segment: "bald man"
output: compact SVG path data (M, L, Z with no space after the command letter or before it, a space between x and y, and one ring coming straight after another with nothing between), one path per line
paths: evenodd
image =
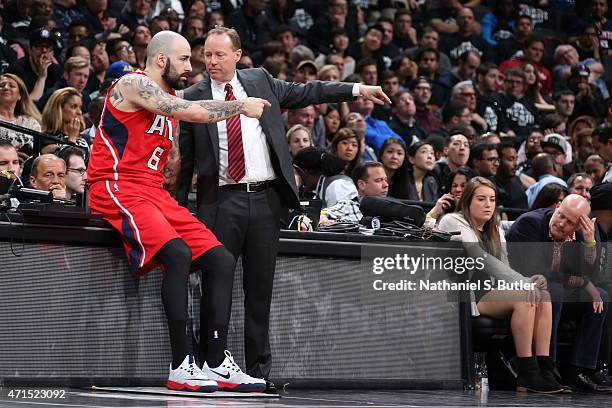
M186 100L181 98L182 91L174 91L185 87L190 69L191 48L185 38L171 31L161 31L152 38L147 49L147 64L144 72L127 74L112 85L108 92L95 139L88 171L90 186L90 208L101 214L122 236L129 267L134 274L141 276L160 264L164 267L162 286L162 301L168 322L172 354L167 389L206 392L216 391L220 385L202 372L189 352L186 334L187 306L187 282L192 263L203 272L203 278L206 286L211 272L232 276L235 263L233 256L224 248L206 226L193 217L187 209L180 207L163 187L163 170L174 142L178 143L177 120L210 124L241 114L258 119L269 102L258 98L247 98L236 101ZM225 336L218 335L229 323L229 308L206 308L208 322L213 322L218 331L207 336L202 334L203 341L207 341L209 358L222 359L227 358ZM265 381L246 376L232 361L228 364L232 375L225 377L230 384L226 386L236 391L262 391L265 387ZM210 302L222 303L214 297L223 291L212 288L210 298L202 301L203 308Z
M514 222L507 235L509 257L512 267L526 276L541 274L546 277L553 304L553 325L551 334L544 333L540 335L551 335L551 357L541 358L539 366L544 368L549 374L553 371L557 345L557 330L562 315L578 316L577 329L569 368L563 377L563 383L571 387L598 393L612 393L612 388L607 385L609 379L595 374L605 318L608 310L608 293L602 289L595 287L588 277L596 266L595 218L589 218L591 209L588 201L580 195L571 194L566 197L558 208L554 210L544 208L525 213Z
M51 191L56 199L66 199L65 177L66 173L66 165L64 160L53 154L42 154L33 160L30 176L30 185L35 189L47 191Z

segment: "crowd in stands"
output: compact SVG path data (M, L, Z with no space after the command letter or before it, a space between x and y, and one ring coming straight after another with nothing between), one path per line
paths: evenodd
M286 111L287 144L293 160L300 194L321 197L327 220L360 220L359 200L366 196L381 196L423 202L441 227L460 230L462 239L485 242L486 250L500 260L489 274L535 281L542 292L559 270L557 251L540 270L522 271L505 250L505 232L509 241L577 241L578 219L590 209L600 211L596 239L607 243L611 229L610 205L601 204L612 181L612 19L607 0L378 0L0 0L0 119L74 143L69 147L0 126L0 167L22 178L24 184L53 192L54 197L70 199L85 189L88 158L109 86L122 75L145 67L146 46L157 31L170 30L181 33L192 44L190 86L205 78L204 35L218 25L236 28L241 37L243 54L238 68L263 67L277 79L302 83L314 80L351 82L381 86L393 102L390 106L377 106L361 97L347 103L314 105ZM477 294L480 313L515 319L528 327L513 324L522 386L551 391L560 385L554 377L546 339L538 325L553 326L551 354L554 359L559 310L543 306L531 311L515 300L504 309L486 303L488 294ZM589 296L604 306L597 312L581 310L593 326L590 338L577 338L578 346L592 354L572 360L571 385L596 391L612 391L612 382L604 367L610 363L610 317L606 318L607 294L582 277L570 287L588 290ZM512 221L522 212L528 213L506 229L486 206L521 210L503 216ZM576 214L574 225L554 236L553 220ZM605 261L608 280L592 281L602 287L609 285L611 264ZM598 336L604 338L598 358L599 345L586 344ZM598 202L589 207L593 189L599 188ZM563 284L552 296L563 295ZM171 189L175 174L166 183ZM539 363L543 377L536 376Z

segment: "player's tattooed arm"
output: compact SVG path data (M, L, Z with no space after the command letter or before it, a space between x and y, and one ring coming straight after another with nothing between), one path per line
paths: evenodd
M131 74L123 77L117 85L121 85L117 91L134 106L146 109L154 113L172 116L178 119L192 122L209 123L220 121L239 114L243 114L252 117L259 117L264 107L269 106L269 102L256 98L248 98L238 101L189 101L167 93L156 83L147 76L138 74Z

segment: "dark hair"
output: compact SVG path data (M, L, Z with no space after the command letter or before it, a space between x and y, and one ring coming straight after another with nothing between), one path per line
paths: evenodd
M545 45L545 42L542 36L535 34L533 34L529 36L525 42L524 47L524 49L526 49L530 47L533 43L538 42L539 42Z
M469 49L471 50L467 50L460 54L459 59L458 57L458 62L464 63L464 65L467 61L470 55L474 55L481 59L481 55L477 52L473 50Z
M467 105L465 101L458 99L452 99L445 105L442 111L442 120L444 124L449 123L453 117L461 116L463 112L467 107Z
M498 69L498 65L488 62L484 62L477 68L476 72L476 76L480 75L483 76L487 74L490 70L494 69Z
M340 141L348 139L355 138L357 142L357 153L354 159L349 163L347 163L345 174L350 176L360 165L361 155L361 145L358 134L354 130L349 128L344 127L340 128L333 138L330 147L330 151L335 154L337 154L337 147Z
M260 66L265 69L269 72L272 77L277 78L278 78L278 76L282 71L284 66L286 66L286 63L285 63L275 60L271 57L267 57Z
M69 32L70 28L75 27L83 26L87 29L90 34L91 32L91 27L89 23L86 20L82 19L76 19L71 21L66 30L66 32Z
M68 147L60 148L57 154L57 156L64 160L65 163L67 168L69 164L70 157L74 155L78 156L85 160L85 155L82 149L77 147L71 146L66 146Z
M569 96L567 95L575 96L574 92L572 90L565 88L554 93L553 97L553 101L556 102L563 96Z
M564 118L560 115L556 113L551 113L546 115L541 119L539 124L541 129L553 129L565 123L565 118Z
M382 164L383 159L382 157L385 150L388 147L393 144L397 144L401 146L404 151L404 160L402 164L394 173L392 177L388 180L390 187L393 186L394 197L402 199L406 198L407 199L409 195L408 183L409 171L409 166L406 149L404 141L395 137L388 137L383 143L380 149L380 153L379 157Z
M366 59L362 59L358 64L356 70L357 73L361 74L361 71L367 66L368 66L372 65L377 66L377 63L375 59L371 58L364 58Z
M500 161L503 155L503 150L506 149L511 148L517 150L518 150L517 145L514 141L510 140L502 140L496 147L498 154Z
M280 41L273 40L265 43L261 46L262 56L264 60L268 57L271 57L277 54L285 55L285 49Z
M0 148L6 148L4 149L12 148L16 150L17 152L17 150L10 140L0 138Z
M566 197L568 194L568 190L564 187L559 184L554 183L547 184L541 189L532 205L528 211L532 211L537 209L550 207L559 201L561 193L565 193Z
M476 176L475 172L470 168L466 166L462 166L450 172L447 181L446 191L450 192L452 188L452 185L454 181L454 178L458 175L462 175L466 177L466 181L468 181L474 177Z
M373 162L367 162L363 164L354 170L352 178L355 186L359 180L367 181L369 176L367 171L371 168L384 168L383 164L379 162L371 161Z
M425 53L433 53L436 55L436 59L439 61L440 60L439 51L433 48L429 47L428 47L420 50L417 55L417 61L420 61Z
M297 152L297 153L293 160L295 166L304 171L311 174L321 174L328 177L340 174L343 170L345 165L344 161L338 158L338 157L322 148L313 146L304 148Z
M384 71L383 71L380 77L380 82L382 83L384 80L396 77L398 77L396 73L394 71L390 70L386 70Z
M602 126L601 126L594 130L592 136L597 138L599 143L603 144L607 144L609 139L612 137L612 127Z
M497 151L496 146L488 143L481 142L477 143L471 147L468 161L468 165L473 168L473 160L477 159L482 160L484 151Z

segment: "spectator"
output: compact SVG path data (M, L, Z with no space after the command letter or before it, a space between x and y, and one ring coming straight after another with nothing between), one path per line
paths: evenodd
M580 60L577 50L572 45L562 44L555 49L554 58L557 64L554 68L553 72L555 80L562 84L566 83L567 80L582 69L587 68L588 76L588 82L597 85L604 99L607 99L609 95L605 82L602 78L604 71L603 65L594 59Z
M400 135L406 145L410 145L416 141L423 140L427 137L427 133L418 123L415 117L416 111L416 106L412 95L407 91L401 91L396 95L391 97L392 103L392 111L391 116L388 122L389 126L396 134Z
M54 9L53 7L54 15L54 20L57 24L58 29L64 36L67 31L69 26L74 22L82 19L83 17L78 9L76 0L54 0Z
M443 217L439 225L440 229L447 231L461 231L452 239L463 242L470 256L484 260L486 266L472 277L472 281L481 281L493 277L499 281L533 283L533 290L489 290L480 290L472 292L472 315L483 315L505 320L510 316L513 336L517 355L518 376L516 382L517 390L550 393L560 392L564 389L553 377L554 362L550 357L550 330L552 319L550 297L547 291L547 280L543 275L535 274L530 278L524 276L509 266L505 239L497 217L495 185L491 181L477 176L469 181L463 192L456 212Z
M203 19L196 16L191 16L186 18L183 22L182 27L181 34L191 43L196 40L202 38L204 35L204 23Z
M68 88L59 89L52 94L42 114L42 129L43 131L74 143L84 151L87 162L88 160L89 146L86 140L79 135L85 128L85 123L81 112L82 100L80 94L75 88ZM44 141L40 143L40 149L35 149L35 154L41 153L42 154L54 152L57 148L56 142Z
M204 47L205 39L203 36L194 40L191 44L191 49L192 49L190 61L192 68L192 72L194 71L201 72L205 72L205 51Z
M171 10L179 16L183 16L185 14L181 1L177 0L158 0L152 3L151 1L152 7L152 15L157 16L164 14L164 11Z
M300 38L297 34L291 27L285 25L281 25L277 30L275 39L280 42L284 49L286 54L289 55L295 46L300 45Z
M159 15L159 16L167 19L170 27L170 30L174 32L179 32L179 28L181 24L181 20L178 11L173 8L165 8ZM182 24L186 24L187 18L186 17Z
M533 176L538 181L526 190L527 200L528 205L531 207L541 189L547 184L552 183L557 183L567 189L567 183L559 177L561 171L555 161L555 158L549 154L545 153L540 153L533 158Z
M388 191L388 183L386 174L383 165L377 162L369 162L358 168L353 176L353 180L357 188L358 196L360 201L367 196L387 197Z
M411 83L416 79L418 71L418 66L408 57L404 55L400 55L392 60L390 68L394 73L398 80L400 87L406 90L409 89Z
M58 156L65 161L66 167L65 177L66 199L71 200L76 199L78 195L83 196L87 180L87 167L85 161L85 157L82 149L74 147L68 147L63 149L59 152Z
M135 57L136 64L132 66L138 69L144 70L146 61L146 50L149 43L151 39L151 33L148 27L144 25L139 25L134 28L133 34L131 39L131 43L134 49ZM143 1L150 1L148 0L132 0L136 2Z
M590 201L591 197L590 191L593 186L593 180L588 174L584 173L573 173L567 182L569 194L576 194L581 196Z
M451 36L447 36L442 40L441 50L448 54L452 62L456 64L463 53L470 50L475 51L483 60L488 61L493 60L488 44L483 39L479 34L478 24L475 20L473 11L470 8L464 7L457 14L457 23L458 31Z
M90 101L88 93L83 93L88 82L90 71L90 65L86 60L80 57L70 57L65 64L63 78L57 82L54 86L48 89L39 100L37 104L39 109L43 110L52 94L59 89L69 87L76 89L82 95L81 98L82 102L81 111L86 113Z
M450 71L444 70L439 67L439 55L437 51L431 48L427 48L419 51L417 63L419 68L418 73L429 81L431 86L431 96L429 102L429 104L439 107L443 106L450 98L452 83L452 76Z
M504 91L494 96L501 109L505 116L505 122L508 128L512 130L519 137L524 138L530 133L536 122L537 110L533 102L525 98L525 73L519 68L508 68L505 73L505 87Z
M354 60L349 55L346 59L352 61L350 65L345 65L345 59L344 55L333 53L325 56L323 60L325 65L332 65L336 66L340 74L340 78L342 79L347 77L353 73L355 67ZM321 60L318 57L317 60Z
M336 82L341 80L340 73L339 69L334 65L324 65L318 72L318 79L322 81L332 81Z
M345 116L344 121L346 127L356 132L358 139L360 143L361 155L361 162L376 161L377 159L376 153L373 148L367 145L365 141L367 126L366 121L360 113L356 112L350 112Z
M317 76L317 68L312 60L304 60L299 62L295 68L293 82L306 83L309 81L316 80Z
M32 100L36 101L42 96L45 91L51 87L61 78L62 70L60 66L53 62L54 58L54 48L57 44L54 35L44 27L30 32L29 37L30 43L30 47L28 56L20 59L13 63L8 67L6 72L16 75L23 80Z
M468 50L459 56L458 61L458 66L452 69L453 80L454 84L464 81L472 81L474 78L477 70L481 63L481 57L476 51L472 50Z
M92 70L94 75L97 79L99 84L103 83L106 72L110 64L109 56L106 50L106 44L102 42L96 42L90 50L91 56L91 60Z
M433 172L438 181L438 184L443 190L439 193L444 194L449 192L448 187L450 174L457 169L466 165L469 158L469 142L467 137L460 133L450 134L451 137L447 138L447 157L437 162Z
M471 114L467 105L463 100L454 99L445 105L442 111L442 126L429 134L439 134L446 139L449 137L451 129L458 124L470 125Z
M571 166L572 173L583 172L584 170L584 163L588 157L594 153L593 142L593 136L592 138L593 129L586 128L579 131L576 135L574 145L575 143L575 151L573 160Z
M138 26L148 26L149 20L149 15L151 11L151 0L127 0L124 10L125 10L118 19L118 23L127 26L131 31L135 32Z
M576 117L569 125L567 134L569 137L569 141L572 146L576 146L576 141L577 135L580 131L588 129L592 131L597 127L597 123L594 117L586 115Z
M404 52L417 45L417 31L412 24L413 20L411 11L408 9L398 9L394 15L393 36L393 41L400 52Z
M514 144L510 141L506 141L501 143L497 146L497 150L500 161L499 166L495 175L492 179L496 186L498 193L498 197L499 205L505 207L527 209L527 198L524 187L519 176L517 175L518 163L518 159L517 150Z
M439 42L440 36L438 31L433 26L426 26L421 31L418 40L418 46L412 47L404 53L412 60L417 60L418 54L422 49L431 48L438 51L439 61L440 68L450 71L452 67L451 61L447 54L439 50Z
M591 5L590 14L588 18L578 22L577 26L578 28L577 33L581 32L581 28L590 24L593 24L599 34L599 45L600 53L602 58L608 55L612 46L610 39L612 39L612 22L608 18L608 4L607 0L592 0L590 4Z
M315 108L312 104L302 108L293 109L289 109L287 113L287 127L290 128L295 125L298 124L302 125L310 131L308 132L312 132L317 118L317 113ZM323 141L314 140L316 146L323 146Z
M107 51L111 51L107 54L109 54L110 62L122 61L126 62L132 66L136 66L136 56L134 51L134 47L127 41L123 40L118 40L107 43Z
M10 141L2 138L0 141L0 171L6 171L20 178L21 174L21 166L17 150Z
M527 14L522 14L517 17L515 32L513 36L504 40L500 40L497 50L497 61L503 61L519 57L525 47L525 43L529 37L533 34L533 19Z
M322 202L322 208L333 207L338 201L353 200L357 198L357 191L355 185L350 177L342 174L345 164L341 159L321 148L315 147L306 147L298 152L294 158L294 167L297 167L302 179L302 197L306 191L313 191Z
M476 82L475 86L476 96L476 108L475 112L484 119L487 124L487 128L491 131L496 132L505 129L505 116L498 102L493 97L494 93L497 92L497 82L500 75L497 65L488 63L484 63L476 70Z
M337 105L329 103L326 107L326 111L323 117L325 126L325 148L329 145L340 128L341 118L339 110Z
M416 106L415 118L417 122L425 131L429 133L440 127L440 121L429 108L429 103L431 99L432 92L432 88L427 78L423 77L420 77L411 83L410 89Z
M25 85L23 81L16 75L8 73L0 76L0 119L32 130L41 131L40 123L41 117L39 112L31 100ZM33 144L33 140L32 136L10 130L3 127L0 130L0 139L11 141L14 147L28 156L32 154Z
M472 81L463 81L458 83L453 87L452 94L452 98L461 100L465 102L470 113L470 122L469 124L476 128L478 133L482 134L488 129L488 125L484 118L477 113L477 96Z
M600 45L598 35L598 29L596 25L592 23L587 23L582 28L579 36L570 44L574 46L578 53L579 60L593 59L593 60L601 62L602 60L600 50Z
M400 53L399 49L393 41L394 39L394 21L390 18L383 16L377 20L377 24L379 24L383 29L382 45L380 51L379 55L380 55L384 64L384 70L389 69L389 67L391 60L399 55Z
M385 140L381 148L380 161L383 165L387 178L388 186L388 196L400 199L409 199L409 193L408 183L409 177L409 164L406 156L406 148L404 142L399 139L391 137Z
M330 148L330 152L345 162L344 173L346 175L351 176L353 172L360 165L361 148L359 140L356 132L348 128L341 128L336 134L333 139Z
M35 189L53 192L54 199L65 199L66 195L65 177L66 173L66 166L65 161L53 154L42 154L33 160L29 181L31 186Z
M420 141L411 145L407 151L407 158L410 164L407 181L408 195L407 199L418 201L433 203L438 199L440 195L438 182L432 172L435 165L434 149L429 143Z
M555 110L555 106L551 105L544 97L541 92L541 84L538 80L538 72L535 66L529 62L525 62L521 67L525 76L525 99L535 106L540 112L550 112Z
M348 33L346 29L337 27L332 30L332 46L328 55L332 53L337 54L343 57L344 71L343 77L346 78L350 74L354 73L357 63L353 57L349 55L350 39Z
M460 167L449 174L448 180L449 184L445 188L446 194L444 194L437 200L435 205L428 214L435 219L439 221L444 214L454 212L458 206L461 199L462 193L468 181L474 177L474 174L470 168L466 167Z
M379 24L374 24L368 28L363 38L363 43L359 47L354 47L351 54L356 61L372 60L374 63L377 71L381 72L389 68L390 64L390 58L387 57L387 64L384 62L382 52L382 41L384 33L384 28ZM377 83L370 83L366 82L366 84L373 85L377 85ZM358 67L358 72L363 76L363 74Z
M519 167L519 173L531 173L532 164L531 163L533 158L538 154L543 152L541 142L544 136L542 131L538 129L534 129L527 138L525 142L522 143L518 151Z
M562 116L565 120L566 124L568 123L573 114L575 105L575 95L570 89L564 89L555 93L553 98L553 102L556 113Z
M589 218L590 206L585 198L571 193L566 197L558 208L554 210L543 208L523 214L512 225L506 237L509 242L517 243L509 247L510 260L512 267L526 275L540 274L546 276L553 305L553 313L551 347L551 359L556 360L557 332L562 313L574 312L579 318L578 326L582 328L576 333L569 370L564 377L564 383L572 387L600 393L609 393L612 388L597 384L591 375L596 367L602 333L602 327L608 308L608 293L594 286L586 277L574 275L587 268L592 268L596 257L595 240L595 222ZM571 242L583 242L582 249ZM533 245L537 242L542 245Z
M116 36L109 37L110 33L119 34L114 30L118 30L118 26L115 14L111 11L108 10L108 1L104 0L86 0L80 11L81 14L90 27L92 33L96 38L98 40L103 40L117 38ZM125 34L124 29L122 33Z
M565 198L568 194L568 189L556 183L548 183L541 189L532 205L529 209L529 211L533 211L542 208L546 208L554 210L559 207L561 203Z
M91 34L88 23L83 20L76 20L69 23L67 30L67 45L70 47L84 39L89 38Z
M593 180L593 184L596 185L601 183L606 172L606 162L602 159L603 158L595 153L587 158L584 164L584 172L591 176Z
M401 91L399 79L397 75L394 71L389 71L384 71L381 75L381 86L386 95L391 98L397 95Z
M541 90L544 94L549 95L553 92L553 80L549 70L541 65L545 50L544 40L541 37L533 35L525 41L522 56L517 56L502 62L499 69L502 73L511 68L518 68L522 66L524 62L529 62L533 64L539 73L538 80L541 85Z
M468 163L470 168L475 171L476 175L489 179L496 175L500 162L496 146L492 144L482 143L478 143L471 147Z
M366 85L378 85L378 73L377 62L372 58L368 57L362 60L357 58L359 62L357 66L357 72L360 76Z
M569 78L567 82L567 87L576 95L576 99L574 111L574 116L586 115L596 117L602 117L605 113L605 106L603 97L599 87L596 85L589 82L589 68L582 66L577 66L576 69Z
M153 18L150 23L149 26L151 37L152 37L159 32L162 31L170 30L170 25L168 19L165 17L161 16L157 15L159 16Z
M400 138L389 126L386 122L372 118L371 116L374 105L372 101L365 99L361 97L357 97L356 99L347 103L350 111L360 113L365 119L366 127L365 140L366 144L374 148L378 152L385 139L389 137L396 137Z
M495 4L492 12L486 13L483 17L481 22L482 32L482 36L489 45L496 46L502 41L506 41L514 36L516 28L516 21L519 11L518 1L514 0L498 0Z
M328 54L332 51L328 45L334 43L334 30L339 29L344 30L350 43L355 43L358 37L358 28L354 16L349 14L349 6L347 0L331 0L328 4L328 12L323 14L320 18L316 20L313 26L309 29L307 37L308 41L318 53Z
M227 16L227 25L230 27L235 27L240 36L242 47L253 58L254 62L260 63L263 59L260 50L262 45L274 38L273 32L267 16L264 12L265 2L258 0L246 0L240 9Z
M292 157L295 157L298 152L304 148L313 146L313 143L310 129L300 124L295 124L289 128L286 135L289 151Z
M607 171L603 177L601 182L612 182L612 128L608 127L600 127L593 132L593 145L594 149L608 165Z
M188 17L193 16L197 17L203 20L206 16L207 12L207 8L205 0L190 0L188 4L186 16Z

